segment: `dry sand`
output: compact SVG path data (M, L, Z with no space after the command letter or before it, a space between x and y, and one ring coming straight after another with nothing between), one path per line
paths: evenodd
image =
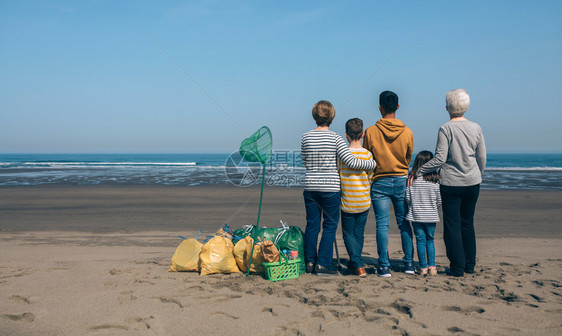
M297 279L273 283L255 275L247 279L241 274L201 276L194 273L168 273L170 259L179 241L176 235L193 236L200 227L208 235L227 221L234 228L255 222L259 189L243 189L225 186L195 187L43 186L39 187L0 187L0 334L92 335L137 334L176 335L187 334L335 335L398 334L425 335L473 334L488 335L562 335L562 230L560 226L562 211L561 192L482 191L476 218L478 261L476 274L454 279L441 273L435 277L408 276L400 272L400 240L394 223L390 242L393 276L386 280L371 274L363 279L348 275L326 278L304 275ZM263 225L276 226L280 218L302 228L305 220L301 189L267 188L264 197ZM372 267L375 261L374 217L370 214L364 252L365 261ZM439 227L436 239L437 262L441 271L447 263ZM347 257L339 236L341 258Z

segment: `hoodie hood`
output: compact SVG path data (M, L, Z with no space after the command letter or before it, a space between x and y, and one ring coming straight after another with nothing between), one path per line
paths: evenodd
M376 125L383 134L387 141L392 142L402 134L406 128L405 124L400 121L401 120L395 119L386 119L380 118L375 125Z

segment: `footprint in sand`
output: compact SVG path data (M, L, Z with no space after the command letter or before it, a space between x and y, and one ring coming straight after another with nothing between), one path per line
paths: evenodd
M531 268L539 267L541 266L540 262L538 262L533 264L532 264L527 267Z
M31 303L29 299L25 297L18 295L14 295L9 298L17 302L22 302L28 304L30 304Z
M118 287L120 283L117 281L108 281L104 282L104 287Z
M304 335L304 334L300 329L292 327L285 326L276 327L278 332L274 333L273 335L277 336L278 335Z
M132 272L131 270L115 269L111 269L107 272L111 275L120 275L131 274Z
M519 302L517 301L522 301L519 296L512 292L508 292L498 286L497 287L497 294L494 295L495 297L508 303Z
M375 310L374 313L382 315L392 316L390 315L392 314L383 309L379 308Z
M555 280L550 280L546 279L544 280L536 280L532 282L536 285L538 286L536 287L543 287L548 284L555 288L559 288L562 287L562 286L559 281Z
M137 279L132 283L139 283L141 284L146 283L151 285L155 285L155 283L147 280L141 279Z
M151 327L149 323L146 321L153 319L154 317L152 316L150 316L146 318L138 317L133 317L125 319L125 322L129 324L144 323L144 325L146 329L150 329Z
M20 277L32 274L33 273L29 271L29 268L25 268L27 269L19 269L12 271L12 274L6 275L2 275L1 274L0 279L7 279L16 277Z
M127 291L122 291L120 292L119 301L122 303L128 301L133 301L137 299L137 297L133 295L133 290L129 290Z
M440 308L444 311L448 311L457 312L461 313L468 314L475 312L479 314L485 313L485 309L475 306L471 306L464 308L462 308L458 306L443 306Z
M464 330L458 327L454 326L447 329L447 330L452 333L460 333L464 332Z
M229 301L235 299L241 298L243 296L239 295L232 294L230 295L223 295L207 296L203 296L197 297L194 299L199 300L210 300L214 302L224 302Z
M227 313L216 311L217 312L213 312L210 314L214 316L218 315L222 315L228 317L232 319L239 319L239 317L234 316Z
M195 285L193 286L188 287L185 289L190 290L205 291L205 290L203 286Z
M270 314L272 316L278 316L278 314L273 311L273 308L269 307L265 307L267 308L263 308L262 313Z
M101 324L103 325L98 325L92 326L87 329L92 330L98 330L115 329L128 330L128 327L124 326L125 325L111 324Z
M159 300L163 303L172 303L176 304L181 308L183 308L184 307L179 300L173 298L165 297L159 297Z
M239 295L219 295L221 296L217 296L213 297L215 303L216 302L226 302L235 299L241 298L243 296Z
M2 315L2 318L9 320L15 321L32 322L34 321L35 317L36 316L32 313L26 312L27 313L19 314L20 315L14 314L8 314Z
M394 301L390 306L394 308L399 312L403 314L408 315L411 319L413 316L411 309L411 306L402 302L398 301Z
M542 303L546 301L542 298L534 294L527 294L538 302Z

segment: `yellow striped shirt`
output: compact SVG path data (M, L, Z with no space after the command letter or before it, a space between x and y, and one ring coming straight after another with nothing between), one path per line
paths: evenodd
M342 162L338 162L338 169L340 174L341 188L341 210L350 213L360 213L369 210L371 203L370 195L371 183L374 177L374 174L372 170L368 171L351 169ZM363 148L350 148L351 153L358 159L367 160L372 160L373 158L371 152Z

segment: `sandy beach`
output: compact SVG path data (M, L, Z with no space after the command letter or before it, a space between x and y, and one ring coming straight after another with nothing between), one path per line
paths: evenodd
M304 275L297 279L273 283L255 275L246 278L241 274L201 276L195 273L169 273L170 259L180 241L178 235L193 237L201 227L204 234L211 234L226 222L233 228L255 223L259 193L258 188L238 188L224 185L195 187L161 186L64 186L0 187L0 335L146 334L167 335L193 334L332 335L396 334L401 335L562 335L562 231L560 227L562 212L562 193L554 191L482 191L476 213L478 253L476 273L462 278L451 278L442 273L447 262L440 223L436 233L436 259L440 272L436 277L408 276L400 271L401 246L396 224L391 223L390 248L393 278L383 279L370 274L364 280L344 273L330 279ZM279 219L304 228L304 208L301 188L265 188L261 225L278 227ZM375 220L370 213L363 257L371 269L376 261ZM341 259L347 258L340 231L338 242Z

